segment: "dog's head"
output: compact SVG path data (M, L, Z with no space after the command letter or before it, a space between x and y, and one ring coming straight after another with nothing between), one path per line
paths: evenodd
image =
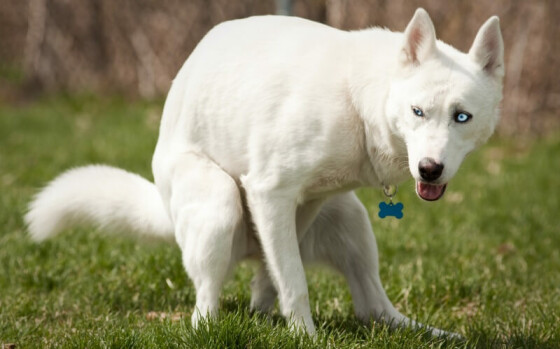
M467 154L488 140L495 128L499 115L499 104L502 97L502 82L504 74L503 44L498 17L493 17L486 21L479 30L468 54L462 53L436 39L434 27L428 14L422 9L418 9L405 30L400 67L401 75L392 84L386 106L386 112L392 123L394 132L402 138L406 144L410 171L416 182L417 195L426 200L438 200L443 194L448 182L455 174Z

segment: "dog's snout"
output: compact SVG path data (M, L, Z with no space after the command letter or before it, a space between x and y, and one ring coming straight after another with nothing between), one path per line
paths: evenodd
M444 165L436 162L433 158L426 157L420 160L418 167L420 175L424 180L429 181L434 181L440 177L444 169Z

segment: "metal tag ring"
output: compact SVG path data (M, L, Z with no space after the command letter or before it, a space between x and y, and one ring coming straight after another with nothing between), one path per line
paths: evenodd
M385 185L383 188L384 195L390 198L394 197L397 193L398 188L394 185Z

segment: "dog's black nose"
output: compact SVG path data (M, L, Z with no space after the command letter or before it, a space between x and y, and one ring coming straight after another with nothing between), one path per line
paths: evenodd
M418 167L420 175L424 180L429 181L434 181L440 177L443 171L444 165L436 162L433 158L423 158L419 163Z

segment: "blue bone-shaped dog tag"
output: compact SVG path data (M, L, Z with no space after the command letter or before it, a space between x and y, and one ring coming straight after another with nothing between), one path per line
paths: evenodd
M402 211L404 207L404 206L401 202L394 204L391 201L390 203L380 202L379 205L379 211L378 215L380 218L384 218L388 216L392 216L398 219L400 219L404 216Z

